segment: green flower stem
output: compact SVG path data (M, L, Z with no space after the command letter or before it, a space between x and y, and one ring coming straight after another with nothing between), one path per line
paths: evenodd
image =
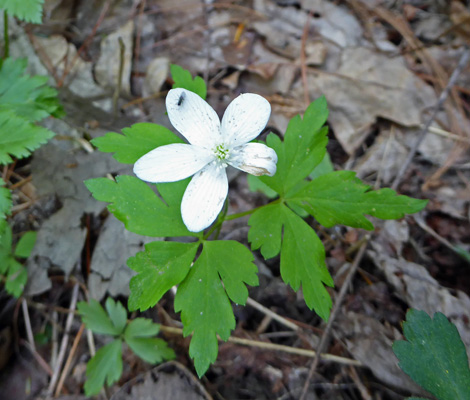
M281 200L280 198L276 200L265 205L261 206L255 208L244 212L232 214L225 216L224 221L232 220L243 217L247 215L250 215L256 211L268 205L276 204L281 202Z
M9 44L8 25L8 14L6 10L4 10L4 44L5 48L4 51L4 55L3 60L9 57Z
M255 208L244 212L232 214L230 215L226 215L228 207L228 203L226 201L224 208L220 214L217 221L203 237L202 241L207 240L211 236L214 231L216 231L216 240L220 232L221 227L224 221L232 220L243 217L249 215L262 208L272 204L276 204L282 201L280 198L276 200L265 205L261 206Z

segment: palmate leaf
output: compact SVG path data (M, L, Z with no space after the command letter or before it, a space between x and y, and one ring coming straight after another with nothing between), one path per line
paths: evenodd
M174 81L172 88L183 88L198 94L201 98L206 99L207 92L207 88L205 82L201 77L197 76L193 79L190 72L175 64L173 64L169 67Z
M0 164L7 164L13 161L11 157L21 158L29 156L29 154L55 135L49 130L35 125L17 116L11 112L0 110Z
M86 396L92 396L98 394L105 383L109 387L121 377L123 365L122 362L122 340L117 339L99 349L91 360L87 363L86 376L86 381L84 387Z
M130 128L124 128L121 134L111 132L101 137L93 139L92 142L100 151L110 153L115 153L113 156L118 162L128 164L133 164L141 157L152 150L160 146L175 143L183 143L183 141L167 128L163 126L151 123L140 123L132 125Z
M427 200L414 199L406 196L397 196L395 191L387 188L375 191L371 190L370 186L363 183L356 177L354 171L336 171L316 178L291 197L287 200L302 207L318 220L324 227L331 227L336 224L342 224L353 227L373 230L373 225L364 215L369 215L384 219L397 219L403 217L405 213L414 213L423 209L427 205Z
M36 240L37 236L37 232L32 231L28 231L22 235L16 246L14 254L16 257L27 258L28 258L30 254L34 247Z
M182 197L190 179L169 183L156 184L163 199L160 199L146 183L135 177L123 175L116 177L115 181L105 178L90 179L84 182L87 188L91 191L94 198L100 201L111 203L108 207L109 211L126 226L127 230L141 235L157 237L174 236L198 236L202 234L189 232L182 221L180 207Z
M28 276L26 268L12 257L11 256L8 270L8 274L6 278L5 287L6 291L11 295L17 298L19 298L23 292L26 284Z
M327 128L322 128L328 116L328 111L326 101L324 97L320 97L308 107L304 115L303 119L298 115L290 120L283 142L276 134L270 134L266 141L267 145L275 150L278 157L277 170L275 175L271 177L263 176L258 178L264 183L280 195L284 195L292 188L298 184L311 173L318 164L320 164L326 153L327 135Z
M393 345L393 350L399 360L399 367L417 383L440 400L463 400L470 399L470 372L466 350L464 345L455 326L441 313L435 313L433 319L425 312L412 309L407 312L407 320L403 323L404 333L407 341L396 341Z
M145 318L136 318L128 324L124 332L124 339L125 341L134 353L144 360L152 364L161 362L161 361L175 358L175 353L167 344L164 340L153 337L159 332L160 326L149 319Z
M224 340L228 339L231 330L235 328L235 320L230 302L231 300L239 304L245 304L248 294L245 284L258 285L257 269L253 262L253 254L245 247L236 241L209 241L204 243L203 251L194 264L186 278L179 287L175 300L175 311L181 311L181 317L184 327L183 334L187 336L193 333L190 346L189 353L194 360L196 370L199 376L203 375L211 364L216 360L218 349L217 334Z
M199 243L184 243L163 241L149 243L145 247L145 251L139 253L127 261L129 267L139 274L131 278L130 285L130 294L128 306L131 311L139 309L142 311L154 306L167 291L184 280L188 273L197 251Z
M91 299L87 302L78 302L77 307L78 311L82 318L82 320L86 327L96 333L114 336L120 335L124 329L119 323L115 324L108 313L103 308L98 301ZM112 299L108 298L108 300L114 301ZM121 305L122 309L125 311Z
M40 24L42 20L42 7L45 0L0 0L0 9L5 10L11 15L19 19L24 21L33 23Z
M11 228L5 220L0 220L0 274L4 276L5 282L5 290L11 295L17 298L22 294L28 278L26 269L15 257L23 257L13 250L12 245L13 241L13 237ZM35 232L26 232L20 240L16 248L26 245L21 245L22 240L29 242L31 241L30 235L35 237Z
M134 353L142 359L147 362L152 364L159 363L165 360L175 359L175 354L174 352L163 339L156 338L142 337L126 337L126 342Z
M250 218L248 223L251 227L248 236L253 250L259 249L266 259L271 258L280 253L281 275L285 283L290 285L296 291L302 286L305 302L310 309L314 309L319 316L327 321L332 304L331 299L324 286L333 286L333 281L326 267L325 258L325 250L320 240L312 228L300 217L282 203L275 203L257 210Z
M59 103L56 90L46 85L48 81L48 77L40 76L30 76L24 74L27 64L27 59L12 59L8 58L4 62L0 71L0 110L11 112L20 117L30 122L38 121L52 115L56 117L62 117L64 114L63 110Z
M0 220L3 220L7 217L5 216L10 214L12 205L11 192L8 188L2 187L6 184L5 183L1 177L0 180Z

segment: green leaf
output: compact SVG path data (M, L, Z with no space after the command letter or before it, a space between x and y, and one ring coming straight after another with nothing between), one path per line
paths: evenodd
M336 171L317 178L289 199L301 206L319 221L324 227L331 227L336 224L342 224L356 228L373 229L373 225L364 215L369 215L383 219L396 219L401 218L406 214L418 212L426 206L427 200L414 199L406 196L397 196L395 191L387 188L375 191L355 177L355 171Z
M26 268L11 257L9 265L8 274L6 279L5 286L6 291L14 297L19 298L23 292L26 284L28 276Z
M243 282L253 285L257 285L256 266L252 263L253 259L251 252L240 243L233 241L209 241L204 243L203 251L194 264L186 278L179 287L175 299L175 311L181 311L181 318L184 326L183 335L187 336L193 333L190 346L189 353L194 360L196 371L200 377L206 372L210 364L216 360L218 349L217 333L224 340L228 339L231 330L235 328L235 320L229 298L240 304L245 304L248 294L247 290ZM224 283L222 286L221 277Z
M151 337L157 335L160 329L160 325L153 322L153 321L147 318L135 318L134 320L130 321L125 330L124 334L126 341L131 338L147 337Z
M183 141L167 128L163 126L151 123L139 123L133 125L129 128L124 128L121 134L111 132L101 137L96 138L91 141L100 151L110 153L116 153L112 156L118 161L127 164L133 164L141 157L157 147L173 143L183 143Z
M175 64L173 64L169 67L174 81L172 88L183 88L198 94L201 98L206 99L207 92L207 88L205 82L201 77L197 76L193 79L190 72Z
M111 321L113 323L116 332L122 333L127 323L127 311L119 301L115 301L109 296L106 301L105 306Z
M11 112L17 116L29 122L39 121L51 115L58 117L64 116L64 112L57 99L57 91L47 85L49 78L44 76L31 76L24 74L27 63L27 59L17 59L15 60L8 58L4 62L0 71L0 110Z
M407 320L403 323L404 335L408 341L396 341L393 345L393 350L399 360L399 367L417 383L440 400L465 400L470 399L470 372L466 350L464 345L455 326L441 313L435 313L433 320L423 311L411 309L407 313Z
M270 199L273 199L278 196L277 192L272 189L267 185L263 182L261 181L259 177L249 174L247 175L246 175L249 188L252 192L257 192L257 191L261 192L267 197Z
M312 180L326 174L330 173L334 171L334 168L329 155L328 153L325 153L325 155L321 162L315 167L313 171L309 174L309 178Z
M144 252L140 252L136 256L129 259L127 263L129 267L139 273L130 280L130 289L131 293L129 299L128 306L130 310L140 309L142 311L154 306L167 291L184 280L189 271L199 245L198 243L184 243L165 241L160 241L146 244Z
M87 379L84 386L86 396L90 396L98 394L106 382L107 386L109 387L121 377L123 365L122 362L122 340L114 340L98 350L93 358L87 363L86 376Z
M45 0L0 0L0 8L5 10L11 15L21 20L28 22L39 24L42 22L42 6Z
M83 323L85 323L86 327L96 333L105 334L109 335L116 336L122 333L122 330L115 326L109 316L102 307L99 302L91 298L88 303L86 302L78 302L77 307L78 311L82 318Z
M0 179L0 220L5 219L7 214L8 216L11 212L12 202L11 196L11 192L8 188L2 187L6 184L5 183L1 177Z
M280 253L281 275L285 283L290 285L296 292L302 286L304 298L308 307L315 310L317 314L327 321L332 304L331 299L324 286L333 286L333 281L326 267L324 247L313 229L300 217L282 203L276 203L264 207L256 211L250 218L248 223L251 227L248 236L253 250L260 249L262 254L266 258L271 258Z
M159 363L165 360L174 359L175 355L174 351L170 348L169 348L167 343L163 340L158 338L152 338L133 337L129 338L126 338L126 342L135 354L137 355L145 361L152 364Z
M27 272L23 265L17 261L12 253L12 232L11 227L7 224L5 220L0 220L0 274L4 276L5 280L5 288L7 292L17 298L22 294L27 281Z
M15 259L12 256L12 231L10 226L4 220L0 220L0 274L7 274L11 261Z
M21 158L29 156L32 152L55 135L49 130L35 125L22 118L17 116L11 112L0 109L0 164L7 164L13 161L11 157Z
M37 233L33 231L29 231L23 234L23 235L18 242L16 246L15 252L15 256L23 258L28 258L30 254L34 247L36 241Z
M189 232L181 219L180 203L189 179L171 183L158 184L157 186L164 200L160 199L152 189L146 183L135 177L123 175L116 177L116 182L106 178L91 179L84 182L86 186L91 192L95 199L111 203L108 207L109 211L126 226L127 230L141 235L157 237L172 236L200 236L200 233ZM170 191L171 195L167 196Z
M270 134L267 138L266 144L276 151L278 158L276 174L272 177L264 176L260 177L261 181L281 195L285 194L310 174L313 170L323 159L326 153L327 136L327 128L322 128L328 116L328 112L326 100L323 96L310 104L305 113L303 119L299 115L291 119L288 125L283 142L276 134Z

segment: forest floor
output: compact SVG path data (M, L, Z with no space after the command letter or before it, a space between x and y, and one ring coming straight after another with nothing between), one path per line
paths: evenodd
M469 352L470 346L470 119L470 65L462 69L445 102L436 110L440 94L444 91L470 41L470 13L465 2L437 0L255 0L251 1L155 0L46 0L43 25L10 23L12 57L28 57L28 73L50 76L50 83L58 88L67 116L62 120L50 118L43 123L57 135L28 159L16 162L3 171L3 178L14 190L13 233L38 230L38 240L28 263L29 282L25 292L28 314L19 301L0 292L0 397L5 400L46 399L54 367L50 361L61 342L75 284L80 284L78 300L111 296L127 303L131 273L125 261L154 239L131 234L106 209L106 204L93 199L83 184L84 179L130 173L132 166L119 164L109 155L95 150L89 141L108 132L117 132L137 122L153 122L170 127L163 100L171 87L170 64L177 64L206 79L209 102L221 116L231 99L244 92L259 93L271 102L273 113L266 129L283 134L291 117L303 113L310 102L325 94L330 109L328 150L335 170L352 169L371 187L395 187L399 193L430 200L424 212L396 221L375 221L365 252L358 256L365 232L357 229L316 227L327 251L327 264L336 286L329 291L339 312L327 324L306 306L302 296L282 283L278 258L266 261L257 254L260 285L249 290L252 301L245 307L235 306L237 326L232 336L250 340L252 346L220 341L217 361L199 381L188 353L189 339L163 328L161 335L177 353L176 361L154 367L125 352L123 378L100 397L127 398L189 399L298 399L313 360L294 349L315 350L327 331L326 353L355 361L351 364L321 360L309 382L308 399L402 399L408 395L423 395L419 388L399 369L390 344L403 337L401 324L409 308L443 313L456 325ZM72 320L66 356L72 362L55 395L60 399L84 399L85 368L91 353L78 315ZM249 192L245 174L231 174L230 209L238 213L264 203L263 194ZM160 304L143 314L168 328L181 328L180 316L174 312L172 294L166 294ZM220 233L248 245L246 219L232 223ZM354 262L358 267L343 297L338 295ZM434 111L438 111L418 148L413 149ZM256 346L259 342L290 347L294 352ZM37 337L34 352L28 344L28 328ZM94 337L97 347L104 343L98 334ZM257 303L272 311L262 311Z

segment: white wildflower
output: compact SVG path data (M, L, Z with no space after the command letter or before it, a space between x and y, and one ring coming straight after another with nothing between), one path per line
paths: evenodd
M170 144L156 148L139 159L134 166L134 173L142 180L155 183L178 181L194 175L183 196L181 207L182 220L191 232L199 232L211 225L221 211L228 192L228 182L225 168L229 165L254 175L275 175L277 156L274 150L262 143L248 143L259 135L268 122L271 110L269 102L261 96L254 94L242 94L232 101L226 110L221 122L216 113L200 96L184 89L171 89L166 99L167 112L172 125L186 138L189 144Z

